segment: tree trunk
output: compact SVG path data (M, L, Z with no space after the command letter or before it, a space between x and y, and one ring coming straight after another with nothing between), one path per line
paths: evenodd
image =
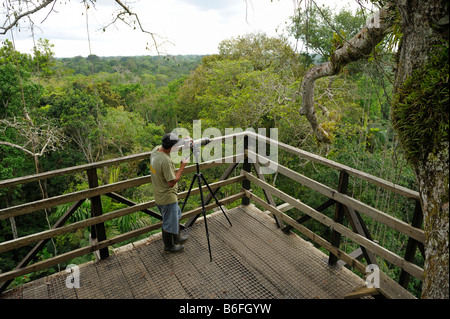
M422 208L424 214L425 246L426 256L425 260L422 298L449 298L449 150L448 125L449 119L448 104L448 0L393 0L388 3L358 34L333 52L329 62L313 67L306 73L302 83L302 106L299 113L305 115L312 127L317 140L324 142L329 141L329 135L320 126L314 107L314 82L319 78L339 73L346 64L366 57L383 38L386 31L393 24L392 6L396 6L401 16L402 42L399 49L392 107L393 123L409 161L414 167L419 186ZM439 50L439 46L446 46L446 57L435 60ZM426 82L424 77L427 73L432 75ZM436 78L439 72L444 75Z
M449 174L448 105L442 106L443 97L441 93L433 95L422 90L426 84L433 91L437 91L441 86L446 86L446 94L448 98L448 51L446 61L434 67L438 70L447 65L446 83L426 83L426 75L433 67L431 63L438 49L437 45L441 46L446 43L448 49L448 0L397 0L397 7L401 15L401 25L403 36L399 52L395 83L395 98L392 106L393 118L393 124L407 154L414 167L419 185L424 216L424 227L426 239L425 246L426 260L425 258L422 298L449 298ZM415 132L424 132L432 131L425 140L426 135L422 135L419 142L413 142ZM426 97L420 103L417 97L422 95ZM405 114L414 114L414 118ZM425 110L421 115L419 109ZM416 118L417 123L411 123ZM430 117L434 120L429 121Z
M429 160L425 163L420 163L416 169L417 178L418 178L424 216L424 227L426 240L425 245L425 255L424 276L422 292L422 298L449 298L449 190L449 154L448 149L449 145L447 142L446 149L441 150L438 154L429 156Z

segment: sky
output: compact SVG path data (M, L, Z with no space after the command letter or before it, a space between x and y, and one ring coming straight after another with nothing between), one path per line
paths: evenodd
M0 36L1 41L6 38L12 40L13 36L16 49L24 53L31 53L34 43L40 38L48 39L54 46L55 57L67 57L95 55L100 56L134 56L164 54L175 55L197 54L202 55L218 53L218 46L221 41L250 33L263 32L270 36L277 36L282 34L288 21L301 1L297 0L154 0L122 0L138 15L142 25L145 29L156 34L156 40L159 45L158 50L147 46L153 44L150 36L119 21L103 31L103 27L113 20L120 7L111 0L97 0L95 6L86 11L80 0L56 1L52 13L49 6L32 16L35 28L32 33L27 20L22 20L20 31L16 28L13 34L9 33ZM323 4L338 9L345 5L356 6L355 0L317 0L317 4Z

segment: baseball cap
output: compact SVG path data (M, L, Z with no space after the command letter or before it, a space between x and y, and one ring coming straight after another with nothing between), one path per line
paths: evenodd
M163 136L162 141L162 145L165 149L169 149L179 142L181 140L176 134L172 133L167 133Z

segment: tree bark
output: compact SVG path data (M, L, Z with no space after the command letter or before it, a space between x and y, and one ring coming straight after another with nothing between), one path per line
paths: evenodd
M424 229L426 238L425 247L425 253L424 278L422 292L422 298L449 298L449 153L448 149L449 145L448 138L437 145L433 145L432 151L429 147L420 148L421 152L415 163L413 164L418 182L424 216ZM448 0L397 0L397 7L401 15L401 25L403 36L399 52L397 69L394 88L396 95L404 94L403 84L419 70L425 72L436 49L436 45L442 45L444 40L448 43ZM428 101L426 107L432 112L437 112L437 106L435 101ZM402 127L398 126L396 130L400 137L410 133L407 131L402 131ZM434 121L448 121L448 113L446 118L438 118ZM417 106L410 105L412 113ZM427 127L421 127L418 123L420 130L427 130ZM393 113L398 106L394 104ZM429 141L422 141L426 145Z

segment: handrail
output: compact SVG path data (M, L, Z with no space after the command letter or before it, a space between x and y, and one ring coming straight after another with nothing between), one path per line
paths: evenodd
M125 163L127 162L138 161L150 158L151 151L140 153L121 157L88 164L84 164L72 167L59 169L41 173L24 176L5 180L0 180L0 188L4 188L26 183L42 180L48 179L54 177L71 174L77 173L82 171ZM221 140L235 137L244 136L247 134L247 131L243 132L237 133L211 139L211 141L217 141ZM179 146L173 151L178 151L178 150L183 147ZM195 166L192 166L192 172L195 168Z
M79 248L74 250L33 264L23 268L17 269L4 273L0 273L0 282L7 281L26 274L48 268L59 263L67 261L76 257L82 256L95 251L106 248L110 246L147 233L151 231L156 230L162 227L162 222L159 222L131 231L97 243L94 243L88 246ZM224 205L239 200L245 196L244 192L237 193L221 200ZM190 211L183 213L181 218L184 219L200 214L202 207L198 207ZM205 206L205 210L210 210L218 206L216 203L212 203Z
M306 151L296 148L284 143L280 142L259 134L249 131L247 134L256 138L260 141L275 145L284 150L292 154L294 154L306 159L340 171L344 171L351 175L372 183L383 188L399 194L405 197L420 200L420 195L418 192L385 180L375 176L353 168L333 161Z
M250 136L261 142L272 144L290 153L337 170L344 171L351 175L372 183L376 185L394 192L406 197L419 200L421 195L418 192L382 179L378 177L353 168L333 161L320 156L294 147L249 130L228 135L218 137L211 139L211 142L229 139L229 138ZM97 168L146 159L150 157L151 152L146 152L135 154L113 159L61 169L0 181L0 188L4 188L35 181L47 179L53 177L75 173L93 168ZM178 146L177 150L182 148Z
M3 188L36 181L48 179L54 177L65 175L72 174L91 169L98 168L115 165L127 162L142 160L146 159L150 157L151 152L145 152L143 153L135 154L118 158L87 164L80 165L72 167L59 169L21 177L14 178L6 180L0 181L0 188Z
M48 230L0 243L0 253L13 249L25 246L37 241L50 238L83 228L101 223L136 212L156 206L156 204L154 200L148 202L124 208L111 212L100 215L102 216L93 217L58 228ZM223 181L216 182L210 184L211 189L213 189L241 181L244 179L244 176L239 176ZM188 191L178 193L178 199L186 198L187 192ZM194 195L199 193L199 187L192 189L191 194ZM202 190L206 191L207 187L203 185Z
M420 242L424 243L425 239L424 231L410 225L387 214L361 202L347 195L342 194L331 188L278 164L266 159L264 160L270 162L272 166L276 166L279 173L316 191L329 198L333 199L366 215L377 221L382 223L406 235L415 239ZM256 158L262 157L248 149L247 153Z
M104 195L113 192L145 184L151 182L151 176L144 176L101 186L80 191L58 196L56 196L36 201L2 209L0 209L0 220L25 214L31 213L35 211L52 207L68 203L82 199L90 198L95 196ZM221 165L220 162L205 162L200 164L201 169L206 169L210 167ZM190 165L185 168L184 173L189 173L195 171L195 165ZM237 157L240 155L223 158L225 163L229 160ZM90 165L89 168L93 168Z
M423 269L410 262L406 261L396 254L388 250L374 242L369 240L366 238L353 232L346 227L336 222L305 204L289 195L260 180L251 174L246 172L242 173L253 183L269 191L277 197L288 203L298 209L302 212L307 214L318 221L332 229L337 231L357 243L369 249L373 252L376 253L382 257L398 266L418 278L422 278L423 274ZM249 192L245 192L251 199L255 197ZM283 216L279 216L278 217L283 218Z
M303 225L284 214L274 206L274 201L268 199L272 195L352 240L356 243L396 265L414 276L421 278L423 274L423 269L372 241L368 238L354 232L303 203L268 184L263 180L263 176L256 177L249 172L249 163L254 162L256 168L261 157L250 149L244 149L245 153L231 156L199 164L202 170L224 164L235 165L245 157L243 172L238 176L230 178L228 173L234 170L235 166L229 168L220 181L209 184L213 190L222 186L243 182L243 190L222 200L227 203L245 197L244 206L251 199L257 204L268 210L277 218L292 226L320 245L346 262L361 271L363 264L339 249L339 243L330 242L306 229ZM330 204L342 205L378 221L420 243L425 241L424 231L365 204L339 191L318 182L279 164L264 158L264 163L276 168L277 172L330 198ZM275 144L281 149L290 153L351 175L416 201L420 198L417 192L358 170L274 140L251 131L246 131L214 138L211 141L221 141L236 137L243 138L241 145L245 148L249 145L248 140L254 137L258 142ZM93 186L86 190L61 195L11 207L0 209L0 219L17 216L67 203L92 198L152 182L149 175L105 185ZM154 200L107 213L93 216L88 219L12 240L0 243L0 253L25 246L31 243L44 240L82 228L101 224L107 221L155 206ZM28 266L0 274L0 282L31 272L43 269L78 256L106 248L111 245L146 233L160 227L160 223L156 223L109 239L101 238L87 246ZM21 177L0 181L0 188L10 187L16 185L84 171L94 171L98 168L149 158L151 151L138 154ZM269 203L265 202L250 191L250 182L264 190ZM201 211L197 208L189 212L183 214L183 218L194 217ZM185 168L184 173L190 173L196 171L196 165L190 165ZM177 195L180 199L185 197L188 192L182 192ZM195 194L199 192L199 188L194 188L191 193ZM206 207L215 207L213 203Z

